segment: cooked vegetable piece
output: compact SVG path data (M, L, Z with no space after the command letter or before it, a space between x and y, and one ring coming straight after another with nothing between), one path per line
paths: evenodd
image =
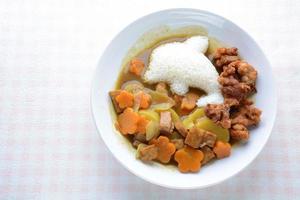
M143 116L139 116L139 119L137 125L137 133L140 133L145 134L146 132L146 128L149 122L149 120L148 120Z
M182 122L183 126L184 124L185 129L189 130L190 129L194 126L194 122L190 120L188 120L185 118Z
M121 87L122 90L125 90L131 93L133 93L133 94L143 90L144 88L143 84L141 82L134 80L130 80L132 81L128 81L124 83L123 84Z
M115 125L116 130L120 131L120 127L118 121L116 121L114 125Z
M196 107L196 103L199 98L199 95L196 94L192 92L188 92L183 98L181 104L181 109L183 110L187 110L189 111L195 108Z
M142 98L141 91L140 91L136 93L134 93L134 101L133 108L134 112L138 112L138 111L140 108L141 100Z
M200 170L201 166L201 162L204 157L204 155L201 151L188 146L187 146L175 152L175 160L178 164L178 167L181 172L197 172Z
M176 112L172 109L171 108L167 110L171 112L172 121L174 122L174 123L179 120L180 120L180 118Z
M132 107L134 102L134 96L130 93L124 90L123 89L117 97L116 95L116 100L118 104L121 109L129 107Z
M150 106L151 102L151 96L148 94L144 92L142 92L141 96L140 108L145 109L146 109Z
M153 110L147 109L149 110L141 110L137 113L142 116L143 116L147 119L149 120L156 121L158 122L160 118L158 113Z
M121 90L116 90L114 91L110 91L109 94L111 99L113 103L114 108L117 114L121 113L121 112L124 110L120 108L118 102L117 103L116 98L121 92Z
M138 91L140 92L135 93L134 98L135 96L134 101L134 110L137 111L141 108L142 109L146 109L150 106L151 102L151 96L148 94L142 91Z
M138 76L140 76L144 69L144 65L143 61L137 58L135 58L131 60L129 68L129 71L134 74Z
M138 140L134 140L132 143L132 145L136 148L138 148L138 144L139 145L143 143Z
M194 126L194 121L195 123L196 119L198 119L204 116L205 115L204 113L204 109L202 108L197 108L197 109L185 118L182 122L186 129L189 129Z
M138 143L136 154L136 158L140 158L141 155L140 154L141 149L147 146L146 144L140 143L139 145Z
M152 139L156 138L156 136L157 138L160 132L159 127L159 123L156 121L150 121L146 127L146 140L149 141Z
M206 54L210 55L218 51L217 50L217 49L222 47L219 41L215 38L211 38L210 37L209 42L208 48Z
M152 101L153 104L168 103L170 103L171 107L175 105L175 101L166 94L159 92L148 89L145 89L145 92L151 95Z
M175 152L176 149L174 144L170 142L168 138L164 136L159 136L158 139L151 140L150 143L156 145L154 146L158 147L158 154L157 158L160 162L164 163L168 163L170 161L171 157Z
M160 132L167 135L171 135L172 132L174 128L174 125L172 121L171 114L169 111L164 111L160 113L160 122L159 126Z
M132 134L136 133L138 125L138 122L140 118L138 114L134 112L132 108L126 108L123 113L119 115L117 119L119 128L121 133L125 135L128 134Z
M168 103L159 103L161 104L156 104L151 106L151 110L152 109L156 111L162 111L169 110L172 106L172 104Z
M216 134L217 138L217 140L223 141L224 142L228 142L229 140L229 133L228 129L225 129L217 125L208 118L207 117L203 117L203 118L198 119L195 124L195 126L201 129L212 132L212 133Z
M214 153L216 154L217 158L224 158L230 156L231 152L231 145L229 143L220 141L217 141L213 149Z

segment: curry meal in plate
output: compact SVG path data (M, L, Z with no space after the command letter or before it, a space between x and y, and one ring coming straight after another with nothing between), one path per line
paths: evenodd
M250 98L256 92L256 81L258 74L254 66L242 59L239 55L238 48L220 44L215 45L216 41L205 35L183 35L177 36L171 36L158 41L153 45L142 50L128 61L121 71L114 90L109 92L116 116L115 125L117 130L128 139L136 150L136 157L146 164L152 162L169 163L178 166L179 171L184 173L191 172L198 172L202 166L214 160L223 159L230 156L233 144L246 141L250 136L249 128L259 125L261 112Z

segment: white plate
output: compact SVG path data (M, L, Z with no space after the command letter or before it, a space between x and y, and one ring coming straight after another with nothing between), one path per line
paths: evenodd
M277 98L275 87L270 65L267 59L257 43L244 31L236 25L224 18L208 12L194 9L172 9L170 10L165 10L148 15L137 20L129 25L116 36L107 47L101 57L96 70L92 86L91 103L94 120L98 130L103 140L116 159L132 173L152 183L171 188L189 189L194 188L203 188L221 182L238 173L253 161L261 151L270 136L276 113L277 105L276 107ZM243 58L257 68L259 74L257 82L257 86L258 92L256 96L256 104L263 112L261 122L257 128L251 130L251 134L250 139L247 144L238 146L233 149L232 154L229 158L218 160L207 166L205 166L197 173L184 174L179 172L175 167L169 166L167 167L156 163L152 165L145 164L135 158L135 151L128 143L126 139L115 130L112 117L110 110L110 100L107 92L113 89L115 83L119 72L122 60L128 50L136 41L141 35L151 29L163 25L167 25L171 27L176 27L192 25L199 25L204 27L208 30L209 34L232 46L238 47L239 51Z

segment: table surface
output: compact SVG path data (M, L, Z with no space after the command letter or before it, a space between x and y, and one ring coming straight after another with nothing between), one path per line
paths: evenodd
M132 0L126 1L106 0L69 1L35 0L1 0L0 5L0 181L0 199L152 199L300 199L300 138L299 133L300 105L299 101L300 71L300 42L299 38L300 24L300 1L294 0L201 1L187 0L160 1ZM129 23L139 17L154 11L172 7L190 7L212 11L232 20L251 34L266 53L272 64L279 95L278 114L272 135L264 150L253 163L237 176L218 185L206 189L182 191L163 188L146 182L130 173L116 161L104 145L96 130L91 117L89 97L92 76L99 56L114 35Z

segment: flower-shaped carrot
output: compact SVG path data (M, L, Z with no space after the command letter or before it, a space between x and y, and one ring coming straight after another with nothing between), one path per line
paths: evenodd
M142 94L140 104L140 108L145 109L146 109L150 106L151 100L151 96L148 94L143 92L142 91L141 96Z
M136 133L138 125L138 122L140 118L138 114L134 112L132 108L126 108L124 112L118 116L118 120L117 118L118 123L118 127L122 134L132 134Z
M140 91L134 95L134 106L133 108L137 110L140 108L142 109L146 109L150 106L151 100L151 96L148 94L142 91Z
M146 126L148 125L149 121L150 120L148 120L143 116L139 116L139 119L137 125L137 131L135 132L145 134L146 132Z
M202 151L187 146L179 150L175 153L175 160L177 161L179 170L182 172L196 172L200 170L201 166L201 162L204 157L204 155L202 152Z
M130 93L124 90L123 89L117 97L116 95L116 102L118 103L119 107L123 109L123 108L132 107L134 102L134 96Z
M216 154L217 158L224 158L230 156L231 152L231 145L228 143L220 141L217 141L213 149L214 153Z
M175 152L176 148L174 144L169 141L169 138L168 138L164 136L161 136L157 139L151 140L150 143L153 144L158 147L158 154L157 158L160 162L164 163L168 163L170 161L171 157Z
M138 76L140 76L144 68L144 64L142 60L135 58L131 60L129 68L129 71L134 74Z

